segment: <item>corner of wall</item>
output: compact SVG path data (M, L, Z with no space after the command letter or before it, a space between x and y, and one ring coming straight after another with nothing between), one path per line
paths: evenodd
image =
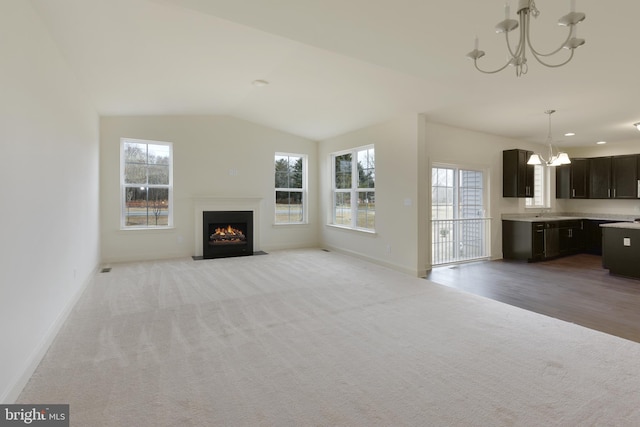
M55 339L62 326L66 321L83 293L92 281L100 266L96 265L92 271L85 279L83 283L67 303L41 340L39 344L35 347L31 355L27 358L24 369L16 375L11 383L0 398L0 402L4 402L10 404L16 402L23 390L46 354L49 348Z

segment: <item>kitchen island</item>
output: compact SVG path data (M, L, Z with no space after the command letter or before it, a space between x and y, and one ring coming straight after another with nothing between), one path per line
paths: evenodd
M632 222L618 222L618 223L601 224L603 239L603 255L602 259L603 267L609 270L610 274L640 279L640 223Z

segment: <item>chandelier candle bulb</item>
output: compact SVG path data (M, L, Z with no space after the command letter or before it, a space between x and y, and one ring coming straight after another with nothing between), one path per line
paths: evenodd
M510 17L510 6L508 2L505 2L505 8L504 6L505 14L505 20L508 20Z
M576 0L570 0L570 12L575 12Z

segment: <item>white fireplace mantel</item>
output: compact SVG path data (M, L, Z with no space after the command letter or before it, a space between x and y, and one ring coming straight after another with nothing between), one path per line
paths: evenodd
M203 256L203 234L202 230L203 224L203 212L208 211L253 211L253 252L260 251L260 243L259 239L260 233L259 227L260 221L260 208L263 198L259 197L228 197L202 196L193 198L194 210L195 256Z

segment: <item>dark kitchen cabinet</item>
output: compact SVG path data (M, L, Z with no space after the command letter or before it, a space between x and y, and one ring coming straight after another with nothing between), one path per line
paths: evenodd
M562 221L558 223L559 233L559 246L558 255L566 255L580 252L584 250L585 243L584 236L583 220L571 220L569 221Z
M588 198L589 164L589 159L572 159L572 163L568 165L562 165L555 168L556 188L556 199L582 198Z
M588 193L590 199L604 199L612 197L611 184L612 157L599 157L589 159L589 188Z
M602 255L602 245L603 237L601 225L616 222L622 222L618 220L602 220L593 219L589 220L584 220L584 252L596 255Z
M638 189L638 155L625 155L623 156L616 156L612 157L612 186L613 192L612 197L619 199L634 199L639 198Z
M571 165L563 165L556 167L555 171L556 185L556 199L567 199L571 198Z
M517 149L503 151L503 197L514 197L525 198L534 196L534 191L533 187L534 181L534 166L526 163L533 152Z
M532 245L531 252L532 250L531 260L540 260L544 259L545 255L545 241L544 237L545 223L532 223L532 229L531 227L532 235Z
M605 227L603 230L603 237L602 241L603 251L603 256L602 260L604 268L609 269L610 274L636 278L640 278L640 257L637 249L637 245L640 240L640 230L633 228Z
M529 222L531 221L502 220L502 246L504 259L525 260L529 262L540 261L556 257L583 252L585 248L584 220L552 220Z
M571 198L587 198L588 196L589 159L582 158L571 159L570 172L570 184L571 188L570 195Z
M502 220L502 246L504 259L512 259L532 261L537 261L545 259L545 222L516 221Z

